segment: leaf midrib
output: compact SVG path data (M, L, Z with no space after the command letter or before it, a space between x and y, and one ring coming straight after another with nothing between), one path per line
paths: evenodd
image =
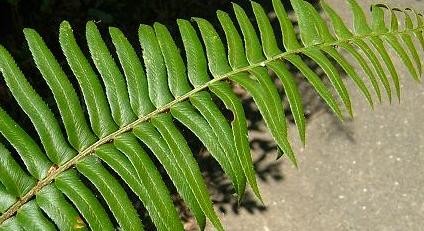
M256 67L265 66L271 62L282 59L293 54L298 54L303 53L308 50L317 48L320 50L325 47L336 46L339 44L350 42L351 43L358 40L363 40L374 37L381 37L389 35L401 35L424 30L424 25L419 27L411 29L406 29L400 32L398 31L391 31L380 33L371 32L370 34L359 35L355 35L351 38L338 40L330 43L322 43L304 47L284 52L264 61L234 70L225 74L216 76L206 83L193 89L185 94L176 98L172 101L155 110L120 128L116 131L102 138L87 148L79 152L76 156L49 172L47 176L38 182L35 186L16 202L4 213L0 217L0 225L6 220L15 214L19 208L26 203L44 187L48 185L60 174L76 165L81 160L92 153L103 144L109 143L124 133L130 131L141 123L149 120L155 116L168 110L178 103L188 99L197 92L207 89L211 85L216 82L231 78L230 77L239 73L246 72Z

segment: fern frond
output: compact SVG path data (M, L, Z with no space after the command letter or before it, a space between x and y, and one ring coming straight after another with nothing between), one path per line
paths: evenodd
M91 61L84 55L76 41L71 27L67 21L60 24L59 41L67 62L78 83L83 98L80 99L70 80L39 34L31 29L25 29L24 34L36 65L52 93L61 117L57 119L42 98L31 86L7 50L0 45L0 70L7 86L21 108L30 119L41 141L42 148L0 107L0 132L16 151L22 161L22 166L4 145L0 143L0 230L38 229L43 230L71 230L75 229L112 230L119 228L125 230L143 230L142 222L121 182L127 185L142 202L158 230L184 230L168 190L153 159L147 154L146 146L159 162L194 216L201 230L206 226L207 217L218 231L224 229L215 212L199 167L186 140L173 120L177 120L196 135L229 177L240 201L248 183L259 200L262 200L255 176L247 134L247 119L241 101L232 90L231 83L239 84L251 95L279 149L297 166L297 161L290 143L285 113L278 90L269 72L274 73L281 82L297 127L300 139L304 144L306 129L302 98L294 77L285 64L291 64L300 71L339 119L343 120L344 116L339 100L348 114L354 116L349 93L335 63L339 65L353 81L370 105L374 107L373 95L367 85L341 50L352 56L366 75L379 102L382 100L381 83L389 100L392 100L392 87L384 69L388 70L398 98L400 98L400 80L386 46L393 49L414 79L419 81L424 68L418 45L424 50L424 17L415 10L393 8L380 4L371 6L372 21L368 23L363 10L355 0L347 0L353 11L353 29L349 28L331 7L322 1L322 7L330 18L332 30L312 5L304 0L291 0L300 30L300 42L281 0L271 0L281 29L282 43L277 40L271 23L260 3L252 2L252 10L256 23L252 23L244 9L233 3L234 18L221 10L216 13L225 36L225 43L213 25L205 19L193 18L193 22L181 19L177 20L185 55L181 55L179 49L167 28L163 24L140 25L138 32L142 53L138 54L119 28L108 28L114 49L107 47L94 21L86 24L86 37ZM332 86L328 87L304 61L305 55L321 67ZM215 102L214 96L233 114L233 121L228 121ZM400 26L399 14L403 15L404 26ZM84 182L84 178L92 183L89 188ZM385 13L390 17L390 22L385 22ZM111 51L116 52L117 60L113 58ZM88 113L88 119L84 114L84 108Z

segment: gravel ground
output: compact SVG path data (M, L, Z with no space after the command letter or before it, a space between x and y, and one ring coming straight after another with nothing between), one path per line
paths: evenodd
M354 87L351 81L346 81L351 94L355 116L353 120L340 123L334 116L327 112L318 113L309 121L307 129L307 143L304 147L299 143L295 128L290 128L295 149L298 154L300 169L296 170L285 160L279 160L283 181L260 181L261 189L267 210L250 213L246 210L240 210L238 214L231 212L221 214L222 220L228 230L262 230L266 231L281 230L327 230L388 230L424 230L424 92L424 86L413 81L399 60L395 60L402 83L401 103L399 105L395 99L391 105L385 97L382 104L376 106L374 111L370 109L362 96ZM391 6L408 7L424 10L424 1L408 0L387 1ZM340 4L341 0L326 0L348 19L349 12L344 4ZM361 0L361 2L365 6L377 1ZM270 154L267 161L273 162L276 155Z

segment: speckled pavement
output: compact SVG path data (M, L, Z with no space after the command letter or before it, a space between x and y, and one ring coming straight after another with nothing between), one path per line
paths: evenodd
M266 183L260 181L261 191L267 207L267 211L251 214L242 209L238 215L230 212L220 215L227 230L234 231L250 230L267 231L293 230L308 231L356 230L365 231L415 231L424 230L424 84L415 83L399 60L395 60L402 83L401 104L394 100L391 106L386 99L372 111L351 81L346 81L351 94L355 118L342 124L330 113L324 112L314 116L309 122L307 128L307 143L304 149L299 142L295 127L290 128L293 142L299 161L299 171L292 167L288 161L282 160L281 169L284 181L270 181ZM379 2L386 2L392 6L411 7L424 11L424 1L409 0L381 1L359 0L364 6ZM349 12L343 0L327 0L348 22ZM275 155L269 154L269 161L274 161Z

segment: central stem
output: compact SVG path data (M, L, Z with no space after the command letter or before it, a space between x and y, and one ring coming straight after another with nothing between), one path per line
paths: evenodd
M169 110L175 105L183 101L188 99L193 95L200 91L204 90L214 83L227 79L231 79L231 76L244 72L247 72L255 67L264 66L273 61L283 59L290 55L303 53L310 49L317 49L322 50L322 48L336 46L343 43L355 42L357 40L364 40L371 37L378 37L388 35L394 35L407 34L413 32L423 32L424 26L419 27L414 29L410 29L400 32L393 31L382 33L375 33L364 35L357 35L347 39L339 40L329 43L323 43L284 52L262 62L250 65L242 68L236 69L223 75L213 76L213 79L201 86L197 87L183 95L176 98L172 101L144 116L120 128L116 131L102 138L79 153L74 157L62 165L61 165L49 172L47 176L38 182L35 186L16 202L4 213L0 217L0 225L6 220L15 214L19 208L26 203L44 187L49 184L60 174L76 165L80 160L94 152L99 147L104 144L111 142L124 133L130 131L141 123L149 120L159 114Z

